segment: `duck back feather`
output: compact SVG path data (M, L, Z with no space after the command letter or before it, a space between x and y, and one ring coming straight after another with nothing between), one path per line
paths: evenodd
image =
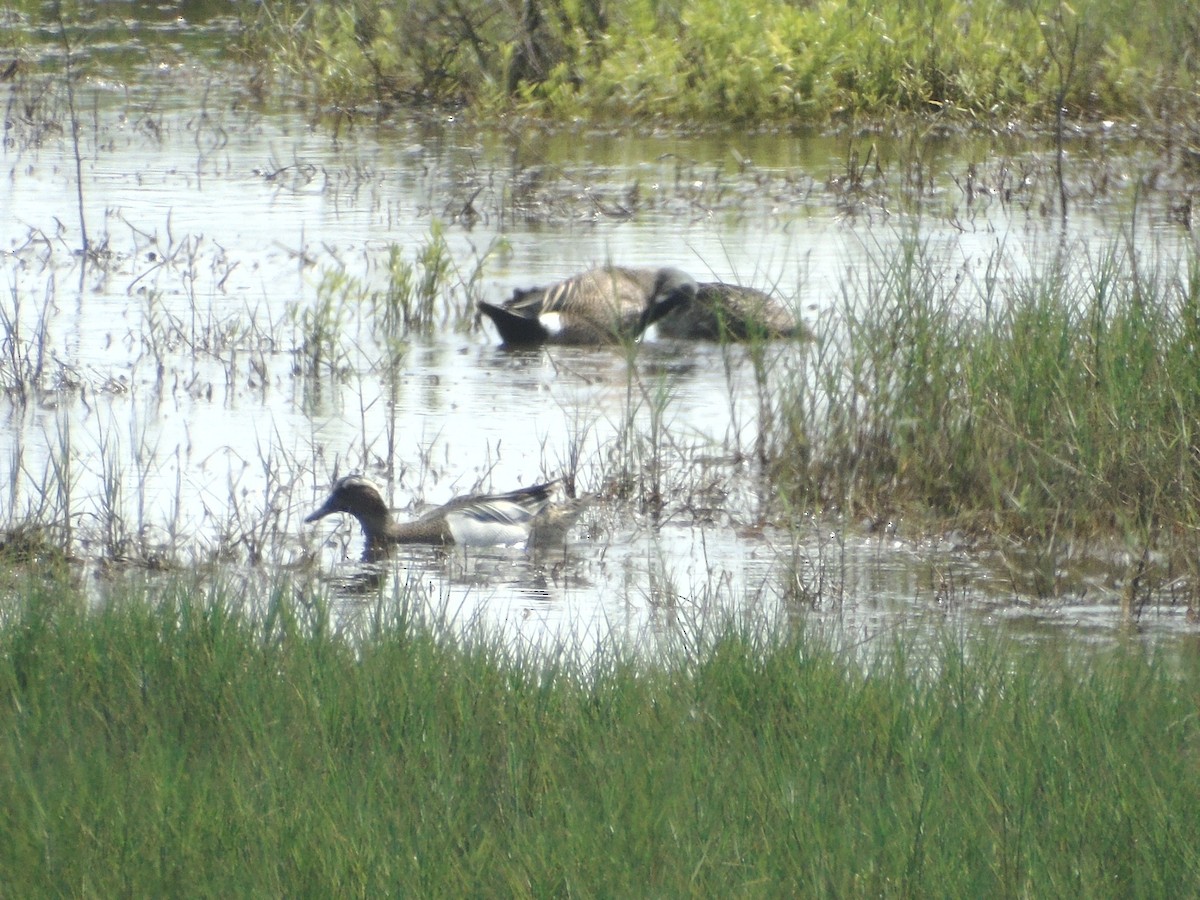
M681 270L670 268L631 268L610 266L590 270L547 287L518 290L501 306L480 301L478 309L495 324L505 345L516 346L545 343L582 344L612 343L626 338L637 338L651 324L677 307L692 300L696 293L696 282ZM556 316L558 328L554 330L547 325Z

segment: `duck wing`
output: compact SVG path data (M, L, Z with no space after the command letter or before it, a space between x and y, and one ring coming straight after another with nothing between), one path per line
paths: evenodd
M535 518L549 505L558 482L551 482L496 495L480 495L457 497L439 511L444 518L456 543L474 546L523 543L527 540Z
M637 321L655 294L655 282L658 270L610 266L590 270L540 290L538 297L524 296L509 302L527 308L536 302L540 313L558 312L586 317L592 321L609 323L616 319Z

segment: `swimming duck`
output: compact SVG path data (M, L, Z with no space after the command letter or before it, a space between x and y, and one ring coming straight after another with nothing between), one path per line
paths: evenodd
M560 481L553 481L500 494L460 496L410 522L395 522L382 496L371 482L357 474L338 479L323 505L304 519L307 524L332 514L343 512L354 516L362 527L366 541L364 556L369 558L384 555L391 544L471 545L476 546L546 543L565 533L582 507L582 500L569 500L559 503L554 502L561 491Z
M639 336L650 325L679 305L689 302L696 296L696 282L686 273L674 268L632 268L609 266L590 270L547 287L517 290L501 306L479 301L479 310L492 320L506 346L539 345L548 342L566 344L601 344Z
M657 329L661 336L678 339L727 340L744 340L752 336L775 337L811 337L811 333L790 308L777 297L759 290L721 282L699 283L694 300L678 305L659 319Z

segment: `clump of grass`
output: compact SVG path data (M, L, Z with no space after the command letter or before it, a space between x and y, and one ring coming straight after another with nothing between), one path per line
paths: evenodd
M403 358L409 340L415 335L428 336L439 326L467 327L475 320L475 303L485 262L497 244L475 258L474 267L465 276L456 266L440 225L435 220L426 239L418 247L410 260L402 248L394 245L387 248L382 287L374 286L371 278L354 275L342 264L323 270L315 304L294 304L288 309L297 335L293 345L298 371L310 376L328 372L341 376L364 360L385 369L394 369Z
M51 331L55 308L56 293L52 282L48 283L39 308L28 309L28 293L15 275L14 280L7 294L8 302L0 301L0 330L3 334L0 344L0 394L15 401L23 407L41 399L49 392L58 388L65 379L66 364L56 359L51 351Z
M325 270L318 286L316 302L310 305L294 304L288 309L297 333L294 352L297 359L296 372L315 378L327 372L337 373L346 367L345 330L354 309L363 302L365 292L358 282L342 270Z
M1057 535L1118 537L1139 557L1145 549L1169 546L1184 554L1193 551L1200 512L1195 423L1200 415L1200 378L1193 359L1200 332L1200 266L1193 255L1183 266L1142 261L1119 243L1097 253L1066 246L1024 274L1005 279L1003 250L997 252L980 282L972 281L922 243L910 238L896 251L876 259L864 281L846 283L844 344L821 349L794 401L792 451L779 455L779 475L790 484L791 497L883 516L897 509L920 508L957 525L1042 539Z
M661 516L667 503L669 490L666 480L671 469L669 462L676 448L670 427L670 418L673 396L672 384L660 373L649 373L646 378L638 367L641 343L633 339L625 339L622 344L625 357L625 394L621 420L609 453L613 469L609 480L618 496L635 499L643 512L648 512L656 519Z
M465 276L460 272L445 239L443 225L434 219L428 236L417 248L411 261L406 259L402 248L394 244L388 248L385 288L370 294L372 330L382 343L399 341L411 333L429 335L439 325L451 324L463 328L475 319L475 300L485 261L497 247L495 242L481 255L476 256L473 269Z
M0 869L10 890L21 895L69 892L85 882L93 892L261 894L488 893L501 884L520 894L724 895L742 892L855 895L1186 894L1200 873L1195 701L1200 672L1190 659L1164 659L1138 648L1022 647L992 635L970 641L952 635L925 647L901 636L856 654L805 631L725 624L665 661L653 662L609 644L581 662L564 646L535 651L419 613L414 599L377 594L355 630L339 624L325 601L301 584L278 583L250 610L242 593L219 584L128 587L91 609L70 585L32 581L7 596L0 621Z
M686 520L711 521L730 492L728 460L741 458L736 431L721 438L681 427L678 386L669 357L660 358L639 340L625 339L621 345L624 355L624 396L614 433L593 456L597 469L594 478L605 496L631 501L656 524L681 517ZM570 451L577 456L566 468L568 474L578 468L580 446L576 443Z
M22 569L65 572L70 559L43 526L33 523L21 523L0 530L0 561L5 569Z
M254 471L250 469L229 476L226 512L223 517L213 513L213 520L220 523L221 533L216 545L224 557L229 558L238 547L244 550L247 559L253 566L283 558L282 548L292 527L289 517L293 511L291 501L300 479L300 467L276 447L260 448L256 477L248 478L249 487L242 485L242 475Z

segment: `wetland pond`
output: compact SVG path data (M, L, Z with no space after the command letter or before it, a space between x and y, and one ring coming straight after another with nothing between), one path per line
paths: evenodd
M1183 260L1190 240L1165 192L1145 191L1155 165L1104 132L1072 142L1072 208L1065 224L1054 211L1053 144L1024 138L685 136L634 129L627 133L480 132L452 120L318 126L293 111L266 111L195 66L147 67L121 80L85 79L76 84L77 144L64 106L58 127L9 121L0 186L4 324L0 520L7 529L31 522L52 525L93 579L99 600L112 582L219 569L255 595L286 570L302 592L328 591L344 619L366 614L380 595L409 592L460 620L494 624L516 641L683 640L719 616L804 616L866 638L893 629L964 622L966 629L1006 627L1021 635L1105 637L1119 633L1121 584L1111 571L1081 572L1055 597L1032 596L1009 564L964 550L951 534L932 537L901 521L867 522L783 510L755 460L774 408L813 352L835 345L840 313L872 264L915 235L949 278L983 279L999 258L1008 277L1064 246L1080 253L1128 236L1147 254ZM506 352L473 305L605 263L680 267L701 280L725 279L775 291L797 307L819 341L754 348L666 341L651 333L639 346ZM371 476L403 518L458 494L570 477L578 493L599 492L563 546L550 551L401 549L381 565L358 562L363 536L351 519L302 524L338 473ZM1190 635L1185 608L1165 597L1141 610L1140 632L1172 641Z

